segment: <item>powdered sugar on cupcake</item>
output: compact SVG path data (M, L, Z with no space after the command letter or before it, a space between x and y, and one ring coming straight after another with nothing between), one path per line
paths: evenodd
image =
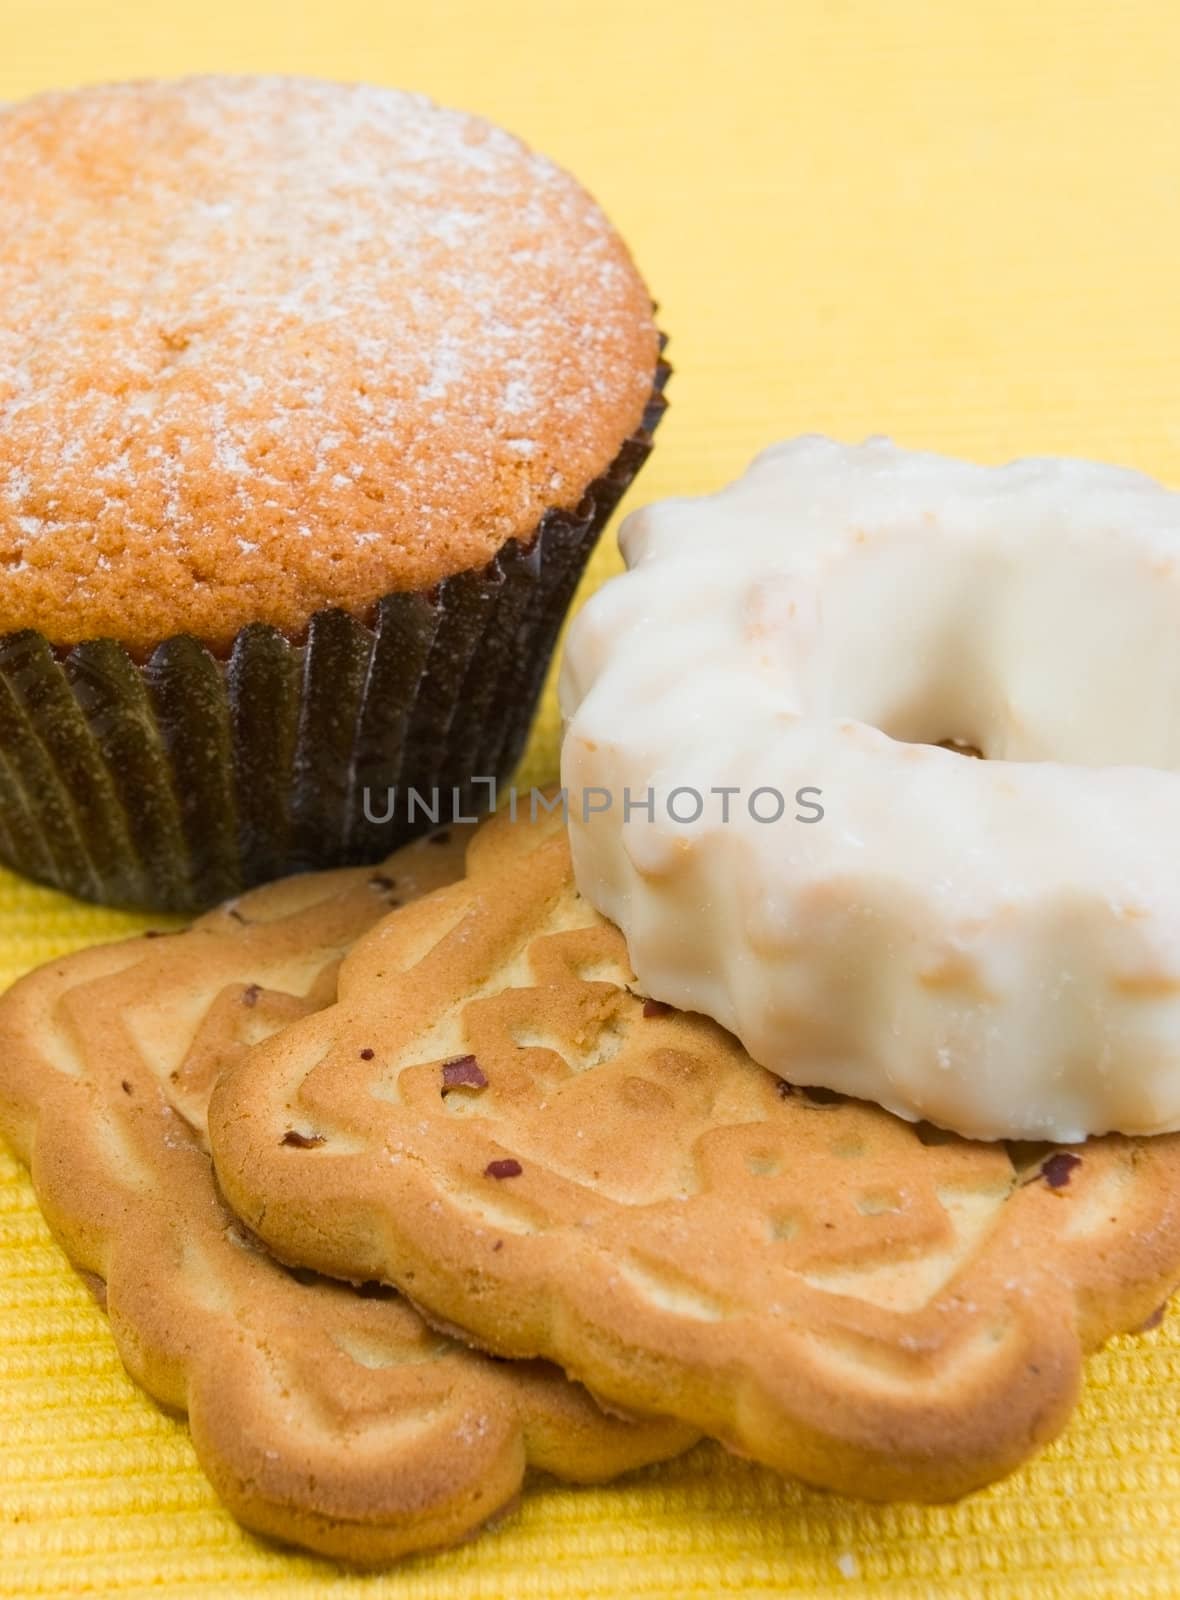
M160 638L162 618L219 644L247 619L294 627L329 600L359 610L389 588L421 586L488 557L509 537L529 534L548 505L570 503L611 460L644 411L657 351L648 295L624 248L593 200L562 170L482 120L389 90L297 80L228 78L105 87L38 99L0 111L0 629L39 626L61 643L110 631L127 640Z

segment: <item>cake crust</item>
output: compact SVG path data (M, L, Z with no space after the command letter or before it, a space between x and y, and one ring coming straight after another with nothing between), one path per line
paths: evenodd
M562 170L485 121L396 91L299 79L217 77L104 86L38 98L0 111L0 194L6 217L0 258L0 633L34 627L57 646L112 636L138 654L182 631L223 650L244 624L265 621L296 637L316 611L332 605L363 616L384 593L422 589L490 559L511 538L530 538L548 507L573 507L641 420L659 353L650 297L623 244L593 200Z

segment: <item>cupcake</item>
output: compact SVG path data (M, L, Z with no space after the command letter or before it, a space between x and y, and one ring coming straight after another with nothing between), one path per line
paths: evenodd
M292 79L204 78L98 87L35 99L0 112L0 792L0 857L22 872L87 899L190 912L283 872L374 860L437 818L477 809L517 763L559 626L594 540L649 450L666 376L649 293L608 219L570 176L487 122L396 91Z

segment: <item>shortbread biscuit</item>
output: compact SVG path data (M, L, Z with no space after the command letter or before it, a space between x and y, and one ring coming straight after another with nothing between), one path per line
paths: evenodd
M547 1355L611 1402L632 1410L675 1414L748 1456L826 1487L874 1498L952 1499L1005 1473L1060 1431L1078 1395L1083 1355L1114 1333L1141 1325L1180 1279L1180 1137L1104 1138L1074 1149L969 1142L832 1095L794 1091L752 1063L731 1036L700 1016L670 1011L633 993L622 937L575 894L563 829L498 819L472 845L468 879L389 919L359 944L342 969L339 1005L275 1037L220 1080L210 1112L215 1162L229 1200L283 1257L344 1278L396 1282L439 1326L462 1328L479 1347L512 1357Z
M225 1208L213 1181L204 1132L208 1092L218 1072L277 1029L333 999L337 964L350 943L395 904L453 879L462 869L461 841L412 845L379 868L295 879L258 891L202 919L187 933L87 950L33 973L0 1000L0 1127L31 1166L39 1200L58 1239L104 1299L121 1355L131 1374L164 1404L187 1410L200 1463L232 1512L251 1528L349 1561L371 1563L463 1538L515 1499L528 1466L577 1480L598 1480L673 1453L692 1440L681 1424L613 1419L550 1365L493 1362L434 1334L402 1298L374 1286L363 1292L279 1267Z

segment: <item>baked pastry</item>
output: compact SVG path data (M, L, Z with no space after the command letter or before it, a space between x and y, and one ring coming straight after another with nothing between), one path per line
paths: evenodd
M794 1089L756 1065L718 1025L634 994L622 936L574 891L566 836L557 817L513 823L505 816L486 826L468 852L468 878L380 924L354 948L341 970L338 1005L271 1038L219 1079L209 1113L214 1162L227 1200L282 1258L338 1276L394 1282L435 1322L502 1356L548 1356L614 1404L675 1415L761 1462L826 1487L871 1498L950 1499L1002 1475L1059 1432L1077 1398L1083 1355L1113 1333L1142 1325L1180 1279L1180 1136L1093 1139L1080 1149L965 1141L852 1100ZM467 1066L451 1093L443 1092L455 1056Z
M735 1032L755 1059L788 1079L855 1095L970 1136L1075 1139L1114 1130L1141 1135L1180 1128L1180 880L1170 843L1180 809L1180 562L1180 497L1139 474L1075 461L1045 460L985 468L872 440L856 447L811 437L766 450L741 479L713 497L661 502L629 518L619 536L631 570L593 596L574 623L562 667L563 755L577 883L593 904L622 928L641 987L660 1000L705 1012Z
M283 78L201 78L85 88L0 109L0 559L0 857L24 872L84 897L175 910L194 910L281 872L376 859L414 831L479 805L517 760L558 628L589 549L649 448L665 374L648 291L602 212L570 176L483 120L390 90Z
M351 942L395 904L448 881L462 870L462 839L412 844L379 868L305 877L268 886L208 915L180 935L92 948L36 971L0 999L0 1129L31 1165L38 1198L56 1235L105 1305L121 1355L131 1374L164 1404L187 1411L200 1464L234 1515L255 1530L355 1563L374 1563L461 1539L514 1502L527 1469L543 1469L575 1481L597 1481L683 1449L693 1434L677 1423L609 1418L587 1394L544 1363L493 1363L433 1334L405 1301L372 1285L366 1293L281 1268L227 1210L215 1187L205 1144L206 1101L217 1074L254 1044L332 999L337 963Z

